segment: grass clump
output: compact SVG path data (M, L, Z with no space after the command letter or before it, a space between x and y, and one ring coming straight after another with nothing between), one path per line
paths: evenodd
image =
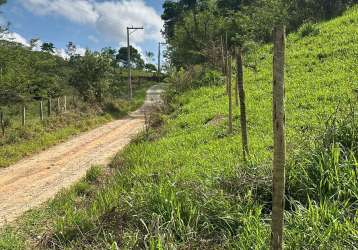
M87 172L85 178L85 179L87 182L92 183L98 181L99 177L101 177L102 174L103 176L103 167L101 166L92 166Z
M299 28L298 33L301 38L303 38L307 36L317 36L319 34L319 30L313 23L309 22L305 23Z

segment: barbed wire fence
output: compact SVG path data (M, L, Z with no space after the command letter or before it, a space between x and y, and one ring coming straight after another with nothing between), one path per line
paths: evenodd
M35 122L41 122L44 124L48 119L65 115L67 113L79 112L82 105L82 101L78 97L74 96L69 96L65 95L60 97L50 98L43 98L40 100L34 100L25 102L13 103L5 105L0 105L0 124L1 132L0 137L4 137L6 135L6 131L12 127L25 127L30 126Z

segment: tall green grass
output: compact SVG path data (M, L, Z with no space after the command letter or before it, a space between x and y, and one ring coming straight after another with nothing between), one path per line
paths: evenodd
M44 246L61 248L128 249L148 248L155 249L268 249L270 240L272 134L271 110L272 106L271 90L272 46L264 46L250 58L257 64L257 71L246 69L245 73L251 158L247 164L242 160L239 121L239 109L235 108L234 135L227 135L227 119L219 119L227 116L227 99L224 86L203 87L188 91L174 99L177 110L165 120L165 125L158 133L162 136L149 140L142 136L117 156L111 165L116 173L93 194L77 202L73 191L59 196L49 204L50 208L32 211L20 221L18 227L5 229L0 238L6 248L10 238L15 248L18 244L34 245L29 239L33 235L46 231ZM357 41L358 8L353 8L342 17L310 28L316 31L305 35L293 34L288 37L286 91L288 155L285 222L285 248L290 249L356 249L358 241L357 186L356 161L357 155L356 96L355 91L358 86ZM32 226L40 221L46 221L48 226ZM47 213L46 219L39 219L38 213Z

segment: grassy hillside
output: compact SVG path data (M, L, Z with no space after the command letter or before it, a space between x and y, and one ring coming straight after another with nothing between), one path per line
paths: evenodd
M159 137L154 131L150 139L139 138L114 160L112 166L119 171L106 182L95 185L87 179L49 203L47 207L27 213L17 226L4 229L0 237L0 248L12 249L39 244L45 247L69 248L126 249L139 248L162 249L268 249L270 237L272 127L271 107L272 97L271 78L272 46L263 46L256 54L257 72L246 69L246 83L250 146L252 156L248 165L242 162L238 107L235 111L235 134L229 136L226 132L227 97L223 86L205 87L187 92L176 98L177 111L167 118ZM355 116L358 82L358 46L357 42L358 8L354 8L335 20L315 26L306 26L288 38L286 87L288 158L285 224L285 244L288 249L356 249L358 241L358 195L357 170L358 142Z

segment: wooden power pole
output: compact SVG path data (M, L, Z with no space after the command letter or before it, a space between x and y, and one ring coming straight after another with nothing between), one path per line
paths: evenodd
M161 68L161 61L160 63L161 57L161 44L159 41L158 46L158 82L160 78Z
M276 250L281 250L283 247L283 237L284 215L284 202L285 180L285 156L286 152L285 137L285 116L284 97L285 93L284 76L285 54L285 28L283 25L275 27L274 32L274 45L273 68L273 131L274 141L273 164L273 177L272 181L273 185L272 204L272 222L271 226L272 230L271 241L271 249Z
M158 44L158 81L160 80L161 70L161 45L166 45L166 43L160 42Z
M132 92L132 84L131 67L131 59L130 42L130 34L131 36L130 30L134 30L133 31L132 33L136 31L137 30L141 30L145 28L141 27L135 27L131 26L133 27L127 27L127 52L128 56L127 60L128 66L128 96L130 101L132 98L133 93Z

